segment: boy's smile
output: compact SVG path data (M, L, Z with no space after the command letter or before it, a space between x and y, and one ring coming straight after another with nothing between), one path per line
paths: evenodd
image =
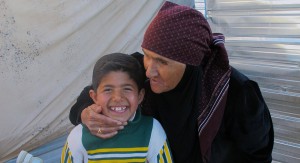
M122 112L120 113L124 112L127 107L110 107L110 110L117 112Z
M103 76L100 82L96 92L93 90L90 91L90 94L96 104L102 107L102 113L107 116L120 121L124 122L129 120L134 114L137 109L139 104L142 100L144 95L144 89L139 92L137 84L129 77L128 73L118 70L120 71L112 71Z

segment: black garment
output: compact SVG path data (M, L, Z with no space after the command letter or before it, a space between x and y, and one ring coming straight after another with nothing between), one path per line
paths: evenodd
M212 145L211 159L210 162L215 163L266 163L272 161L272 152L274 140L274 133L272 119L268 108L263 98L257 83L249 79L234 68L232 68L232 72L230 80L228 96L227 102L221 126L217 135Z
M274 137L273 127L271 117L267 106L263 98L256 82L250 80L245 76L233 68L230 79L229 89L226 106L221 126L212 144L210 162L213 163L224 163L229 162L233 163L262 162L271 162L272 158L271 155L273 147ZM146 83L146 92L145 101L151 97L154 102L148 103L152 107L160 109L158 110L149 110L145 102L143 108L144 113L151 114L160 121L167 134L174 157L175 162L185 163L186 162L200 162L199 142L197 132L191 132L192 128L197 127L195 125L197 114L192 105L195 101L191 100L193 96L198 96L198 93L188 88L187 95L182 92L178 92L178 90L183 91L188 81L192 82L197 80L184 80L173 90L169 92L157 95L152 92L149 86ZM80 118L81 113L84 108L92 103L88 91L91 87L87 86L83 91L78 98L76 104L71 108L70 119L73 124L81 123ZM188 67L184 75L188 77L190 72ZM180 147L189 152L177 152ZM182 131L178 133L177 129L181 129L186 127L186 131ZM178 108L183 107L188 111L184 112ZM180 101L185 103L177 106ZM181 124L182 120L187 123ZM169 100L169 104L164 102ZM188 86L193 85L189 82ZM199 154L199 161L197 155L197 154Z
M154 116L162 125L167 135L174 160L177 162L200 162L201 157L200 156L199 142L197 128L197 118L199 112L197 108L198 102L194 99L199 99L200 89L196 89L201 81L199 77L201 76L202 72L199 67L187 65L182 79L176 87L171 91L159 94L152 92L149 81L146 82L146 94L143 103L142 102L143 113Z
M70 111L69 118L71 122L73 125L77 125L81 123L81 114L84 109L89 106L93 104L94 102L90 96L89 93L89 92L92 88L93 90L92 85L88 86L86 86L81 93L77 99L76 103L72 106Z

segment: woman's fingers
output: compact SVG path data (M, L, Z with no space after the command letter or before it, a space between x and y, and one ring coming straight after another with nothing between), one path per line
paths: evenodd
M114 127L127 125L127 122L123 122L113 119L102 114L94 114L93 116L92 114L94 120L98 121L98 124L103 127L107 127L106 126L110 127Z
M127 125L127 122L121 122L113 119L102 114L101 113L102 110L100 106L97 106L96 104L92 104L94 105L91 105L82 111L81 116L82 123L86 125L92 134L99 137L104 139L113 137L115 135L119 132L117 131L120 130L124 128L124 125Z
M100 133L95 136L97 136L103 139L105 139L110 138L114 136L119 132L116 131L114 132L104 134L102 133L103 134Z

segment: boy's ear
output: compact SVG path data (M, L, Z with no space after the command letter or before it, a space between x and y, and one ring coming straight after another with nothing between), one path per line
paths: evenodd
M94 103L96 103L97 95L96 93L92 88L89 92L90 97L93 99Z
M143 88L139 91L139 95L138 104L140 104L143 100L145 93L145 89Z

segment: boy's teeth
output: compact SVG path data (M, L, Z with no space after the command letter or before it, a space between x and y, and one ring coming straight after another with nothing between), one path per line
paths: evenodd
M112 110L119 111L125 110L126 107L112 107Z

